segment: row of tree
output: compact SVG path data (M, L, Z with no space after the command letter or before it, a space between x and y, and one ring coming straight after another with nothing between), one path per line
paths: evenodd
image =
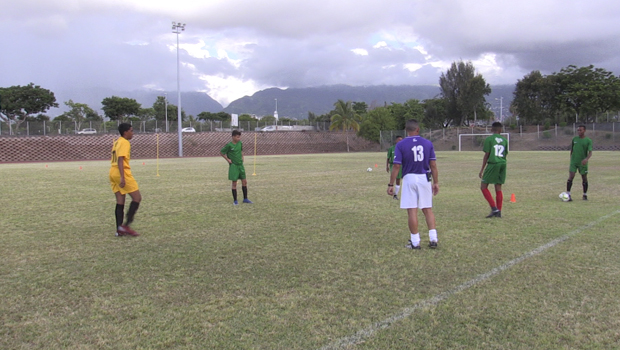
M527 124L543 124L547 123L556 124L573 122L577 123L581 122L585 123L594 122L599 115L620 110L620 79L604 69L592 66L580 67L570 65L553 74L544 76L538 71L533 71L517 82L511 107L511 111L514 115L518 115L520 123Z

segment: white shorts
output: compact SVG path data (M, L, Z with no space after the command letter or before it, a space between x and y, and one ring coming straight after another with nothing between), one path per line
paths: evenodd
M433 197L432 190L432 183L427 179L427 175L415 174L407 174L403 177L401 189L401 198L400 209L419 208L423 209L426 208L432 208L432 201Z

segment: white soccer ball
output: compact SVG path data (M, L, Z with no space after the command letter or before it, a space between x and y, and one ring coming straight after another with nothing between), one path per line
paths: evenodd
M370 166L368 169L367 167L367 172L371 172L372 170L372 169Z
M559 194L559 198L564 202L565 202L569 201L570 197L570 196L567 192L563 192Z

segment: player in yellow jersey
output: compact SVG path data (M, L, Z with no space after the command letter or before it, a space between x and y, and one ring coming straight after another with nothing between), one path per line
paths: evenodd
M138 236L139 234L130 228L130 224L133 222L134 216L139 207L141 200L141 195L139 191L138 185L132 175L129 163L131 150L131 145L129 141L133 136L133 129L131 125L127 123L121 123L118 128L119 132L121 136L114 142L112 149L111 166L109 176L111 187L116 199L116 208L115 212L116 222L116 236ZM126 221L123 225L125 198L126 194L129 194L132 200L127 214Z

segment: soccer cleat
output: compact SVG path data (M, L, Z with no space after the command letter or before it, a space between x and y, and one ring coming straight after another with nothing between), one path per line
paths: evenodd
M497 210L492 210L490 214L486 216L486 218L501 217L501 211L500 211L496 209Z
M238 201L236 200L234 200L233 205L237 206L238 205Z
M569 199L566 201L568 202L572 201L572 197L569 193Z
M430 241L429 244L429 248L434 249L438 247L438 242L434 241Z
M115 234L116 237L121 237L127 235L119 230L117 230Z
M582 198L584 198L582 199L587 201L588 200L587 196L588 195L584 193Z
M397 195L393 195L393 199L396 200L398 200L399 199Z
M246 198L244 200L243 198L243 203L252 204L253 204L253 202Z
M420 245L414 246L411 241L412 240L408 240L408 242L406 246L407 249L418 250L422 249L421 248Z
M123 236L127 235L132 236L139 236L139 234L128 226L126 225L121 225L118 230L117 232L121 232Z

